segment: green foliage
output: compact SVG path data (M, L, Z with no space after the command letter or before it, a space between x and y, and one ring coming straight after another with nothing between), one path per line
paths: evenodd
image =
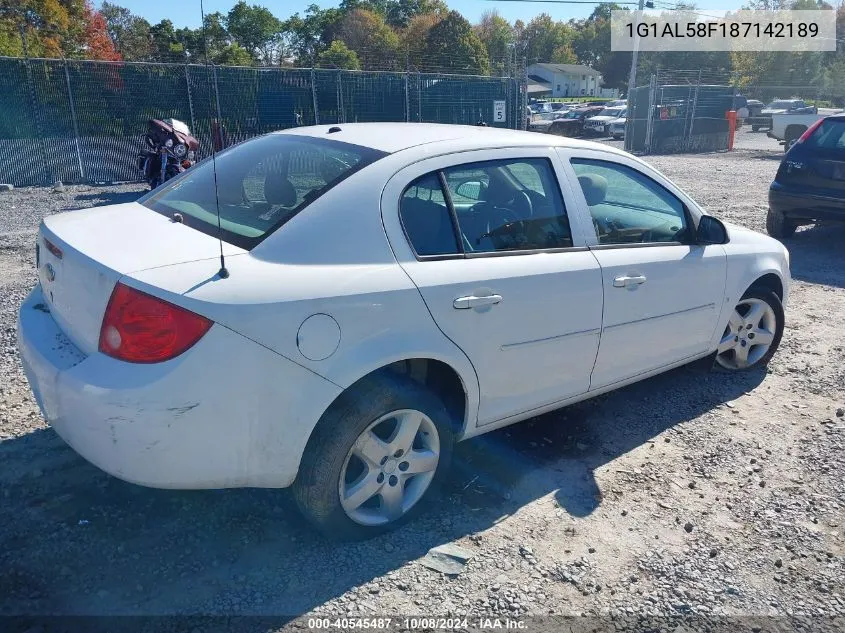
M513 28L496 10L483 12L479 23L474 27L474 31L485 47L489 58L492 73L496 75L503 75L508 69L508 63L511 53L511 48L515 42L515 36Z
M333 68L349 70L360 70L360 63L357 54L353 51L349 49L343 41L336 40L324 51L318 56L318 66L324 68Z
M150 24L144 19L131 13L128 9L109 2L103 2L100 12L104 18L109 35L114 43L116 49L123 59L137 61L147 61L153 59L153 49L150 28Z
M431 28L426 38L425 57L428 64L439 72L489 75L489 59L483 43L473 31L469 22L457 11L450 11L446 17Z
M251 53L258 62L269 65L278 61L281 42L282 22L267 8L257 5L248 5L244 0L240 0L229 12L226 19L228 32L235 42Z
M381 15L372 11L364 9L354 9L345 15L339 25L338 36L350 50L354 51L364 68L385 70L396 69L398 64L397 55L399 47L399 39L395 33L385 22Z

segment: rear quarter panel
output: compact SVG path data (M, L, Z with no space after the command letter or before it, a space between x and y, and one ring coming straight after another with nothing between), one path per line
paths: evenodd
M344 182L313 203L250 253L225 259L230 275L226 280L216 276L219 265L211 261L187 263L133 273L124 281L142 290L147 290L216 321L345 389L365 375L390 363L411 358L429 358L449 364L461 377L467 396L467 421L474 422L478 407L478 380L468 358L437 328L417 289L396 261L385 234L380 211L380 195L391 169L390 160L385 158ZM328 314L338 325L340 333L334 353L322 360L310 360L301 353L297 335L305 319L316 314Z

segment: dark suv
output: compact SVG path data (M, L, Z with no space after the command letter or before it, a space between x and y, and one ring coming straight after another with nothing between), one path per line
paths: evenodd
M786 154L769 189L769 209L766 223L768 235L780 239L790 237L798 226L823 221L845 221L845 114L829 116L819 120L805 132Z

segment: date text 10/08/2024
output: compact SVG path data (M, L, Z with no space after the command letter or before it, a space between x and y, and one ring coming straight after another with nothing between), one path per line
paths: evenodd
M465 630L469 629L478 630L523 630L527 629L526 621L509 618L490 618L486 617L464 618L445 618L423 617L389 618L343 617L345 618L309 618L307 622L308 628L314 630L345 630L350 629L389 630L397 629L406 630Z

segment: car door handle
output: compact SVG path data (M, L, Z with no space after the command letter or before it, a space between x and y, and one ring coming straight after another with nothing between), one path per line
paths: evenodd
M502 296L497 294L492 295L478 296L469 296L456 298L453 303L453 307L456 309L467 309L497 304L502 301Z
M629 287L634 286L640 285L646 282L647 278L643 275L636 276L620 276L615 278L613 282L613 286L619 288Z

